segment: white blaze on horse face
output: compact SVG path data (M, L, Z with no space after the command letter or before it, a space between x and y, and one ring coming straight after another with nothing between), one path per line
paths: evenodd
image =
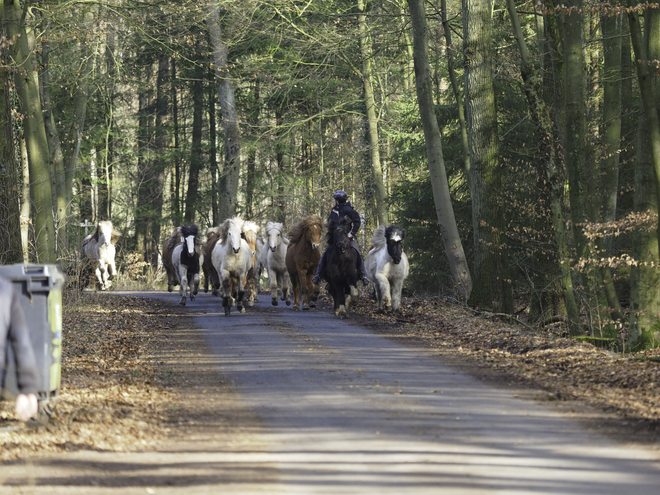
M268 233L269 247L272 252L275 252L279 243L280 233L277 229L271 229Z
M320 228L315 225L310 228L310 229L314 237L316 237L320 239ZM317 243L312 242L312 248L316 250L320 248L320 243L321 242ZM317 234L318 231L318 236Z
M403 240L399 232L395 233L391 236L390 240L396 242L400 242Z
M239 253L241 246L241 230L239 225L232 223L229 228L228 233L228 239L232 247L234 253Z
M186 246L187 251L189 256L193 256L195 252L195 236L193 235L189 235L184 239L184 243Z

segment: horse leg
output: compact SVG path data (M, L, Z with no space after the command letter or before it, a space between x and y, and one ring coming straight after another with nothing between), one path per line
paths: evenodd
M95 275L98 283L97 284L97 290L103 290L104 288L104 282L102 277L102 273L99 265L98 262L95 271Z
M224 277L222 281L223 296L223 300L222 304L224 309L225 316L229 316L231 312L231 289L230 284L229 277Z
M292 277L291 277L293 297L294 297L293 306L293 310L297 311L300 309L299 306L299 288L300 282L298 273L297 273Z
M191 301L194 301L199 291L200 278L199 273L195 273L193 276L192 282L190 288L190 297Z
M246 310L243 304L243 300L245 295L245 292L243 284L239 280L239 285L237 298L236 301L237 309L240 313L244 313L247 311Z
M403 278L398 278L393 281L391 290L392 304L392 310L395 312L399 312L400 310L403 281Z
M310 310L310 296L312 292L313 288L313 284L311 283L312 275L306 271L302 271L300 276L301 280L302 292L302 298L303 310Z
M269 282L271 294L271 302L272 306L278 306L278 276L274 270L269 269Z
M288 307L291 305L291 281L287 271L285 271L282 277L282 289L283 299Z
M180 288L179 290L180 296L180 300L179 305L185 306L187 301L186 302L187 296L186 291L188 283L187 278L187 276L183 275L179 281Z
M376 275L376 283L373 283L377 290L378 306L378 312L381 313L384 311L388 311L391 309L391 305L390 284L388 278L381 273Z
M108 263L109 274L108 278L111 282L115 277L117 273L116 266L114 259L112 261Z

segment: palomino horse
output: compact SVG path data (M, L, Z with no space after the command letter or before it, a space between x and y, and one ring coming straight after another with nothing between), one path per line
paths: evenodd
M219 239L212 252L212 261L221 281L223 293L223 306L226 316L230 315L232 303L235 294L238 312L245 312L243 305L243 298L245 293L244 286L245 279L252 264L252 253L248 244L242 236L243 219L237 217L225 220L219 227Z
M268 222L266 226L266 244L261 255L261 263L266 267L269 279L271 294L272 306L278 306L278 295L280 295L282 301L285 301L287 306L291 304L290 293L290 279L285 260L289 241L284 232L284 224L277 222Z
M179 304L185 306L188 295L189 293L190 300L194 301L198 292L199 284L201 241L199 230L196 225L178 227L171 237L168 246L171 250L171 263L180 288L179 290L181 298ZM176 245L177 239L180 239L179 243Z
M219 239L219 227L211 227L206 230L207 240L202 247L203 259L202 268L204 275L204 292L207 293L210 284L213 295L217 296L220 286L220 278L212 262L212 252Z
M365 260L365 268L369 278L373 283L378 303L378 312L389 311L398 311L400 307L403 282L409 273L409 264L407 256L403 251L402 243L405 237L405 231L397 226L391 225L388 227L380 226L374 230L371 241L371 246Z
M315 307L315 302L309 302L313 287L312 280L315 273L321 256L320 249L320 242L323 225L321 217L317 216L309 216L299 220L289 232L290 243L285 258L287 268L291 280L294 299L294 310L299 310L300 299L302 299L302 309L307 310L311 307Z
M94 271L97 281L97 288L101 290L108 290L111 286L111 282L116 275L115 254L115 242L119 236L113 230L112 221L106 220L99 222L94 232L83 239L82 244L82 251L84 255L90 262Z
M258 300L258 295L257 286L254 273L256 270L256 257L259 226L254 222L246 220L243 224L242 229L242 235L248 244L252 253L252 264L245 280L245 289L248 295L248 305L253 306L254 302Z
M351 299L357 296L357 289L359 254L351 245L348 235L352 227L350 218L346 216L338 222L332 220L328 222L326 262L320 276L329 282L327 289L333 298L335 315L340 318L348 318Z

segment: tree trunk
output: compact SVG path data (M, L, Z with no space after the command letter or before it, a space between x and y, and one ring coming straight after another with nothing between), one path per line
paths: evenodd
M211 177L211 219L212 225L216 226L220 224L219 214L218 191L218 187L219 173L217 157L217 147L216 104L216 100L217 92L215 87L209 85L209 98L208 109L210 152L209 162Z
M539 179L545 177L546 180L539 180L539 185L550 206L550 215L557 247L561 285L567 313L570 335L579 335L583 333L579 318L579 310L575 297L571 273L570 260L564 219L562 190L563 182L556 163L557 157L555 152L557 144L555 138L550 110L546 104L542 92L543 77L539 66L532 63L516 11L514 0L507 0L507 7L521 56L521 73L524 83L524 88L528 103L529 110L537 129L538 141L538 155L543 161L543 166L539 168Z
M453 93L457 103L459 124L461 132L461 138L463 153L463 167L468 185L471 191L469 144L467 126L465 119L465 108L463 98L457 80L453 54L454 48L452 40L451 31L447 17L447 11L446 0L441 0L441 11L443 30L447 47L447 68Z
M358 8L360 12L358 16L360 47L362 62L362 77L367 118L369 139L372 176L376 199L376 207L379 225L389 225L389 215L386 202L386 193L383 181L383 174L380 156L380 150L377 113L373 85L373 69L372 62L373 56L372 43L367 24L365 12L366 12L365 0L358 0Z
M644 111L639 122L639 136L635 182L634 206L635 212L658 214L659 197L658 174L658 161L660 157L657 152L660 136L656 103L660 94L660 81L648 72L648 60L660 58L660 12L656 9L648 9L645 14L645 40L642 39L637 15L629 15L631 39L637 63L641 94L641 106ZM660 330L660 293L657 289L660 285L660 275L657 268L660 261L658 230L654 233L641 228L635 231L633 237L633 256L637 263L631 268L631 301L630 324L628 343L632 349L649 348L660 345L658 334Z
M158 267L158 256L161 246L160 240L161 234L161 221L163 214L163 193L165 178L165 171L168 165L167 157L168 155L169 133L167 129L167 121L169 108L168 91L167 86L169 82L169 56L161 55L158 60L158 67L156 87L155 153L156 157L154 165L153 176L152 208L154 213L151 223L151 234L147 249L151 254L150 264L154 267Z
M492 67L491 22L490 2L486 0L463 0L463 7L466 103L467 125L469 133L472 212L472 223L474 239L474 285L470 300L472 306L503 313L513 313L513 297L505 239L502 238L505 228L501 203L501 167L499 161L499 146Z
M15 153L10 97L9 75L3 53L0 71L0 83L1 87L0 102L0 129L3 133L0 137L0 264L23 263L23 254L21 246L19 184L19 171ZM3 6L0 2L0 18L2 18Z
M184 223L190 225L195 223L196 210L199 200L198 194L199 184L199 175L202 165L202 129L204 108L203 87L203 72L200 65L196 72L196 76L192 86L193 100L193 120L191 150L188 185L185 204Z
M222 185L219 192L220 200L220 218L228 218L235 215L237 210L238 188L240 169L240 132L234 92L229 76L229 71L227 65L227 50L222 41L222 34L219 17L219 7L218 2L210 0L209 5L209 16L207 16L207 24L210 36L216 75L218 82L218 96L222 114L225 142L225 155Z
M603 136L605 157L602 163L602 195L604 203L602 217L602 222L611 222L615 220L617 207L619 174L619 152L621 145L621 108L622 104L621 83L621 44L623 15L611 15L611 12L605 12L601 17L603 40ZM606 252L607 256L612 256L613 236L608 236L605 240Z
M8 22L8 31L11 37L18 37L12 48L13 56L20 69L16 73L14 78L24 117L25 136L28 155L31 181L30 194L34 209L35 229L35 254L37 263L55 263L57 257L49 162L49 151L40 99L36 56L31 48L34 31L25 29L20 23L23 13L19 0L5 0Z
M472 281L459 234L453 210L443 156L441 138L434 110L430 65L428 60L427 25L423 0L408 0L411 16L414 44L414 59L418 104L424 132L428 164L433 191L435 206L444 245L457 295L462 300L466 302L470 296L472 288Z

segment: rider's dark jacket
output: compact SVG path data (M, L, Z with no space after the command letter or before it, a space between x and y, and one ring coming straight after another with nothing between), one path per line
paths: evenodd
M361 220L359 214L352 206L349 201L343 202L345 203L340 203L333 208L328 218L329 221L334 220L338 222L345 216L348 215L351 220L352 224L351 235L355 237L361 225Z

